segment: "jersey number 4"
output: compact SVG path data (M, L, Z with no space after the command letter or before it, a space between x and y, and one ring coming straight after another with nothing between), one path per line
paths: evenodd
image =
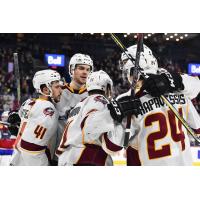
M166 136L171 137L174 142L180 142L181 144L181 150L184 151L185 149L185 137L184 133L182 129L182 125L180 121L176 120L176 118L174 114L171 110L168 110L168 117L165 116L164 113L155 113L151 115L148 115L145 120L145 124L146 128L147 128L153 125L153 123L158 122L158 124L159 130L154 132L150 133L147 138L147 149L149 157L149 159L154 159L172 155L171 154L171 150L170 143L165 144L160 147L159 149L155 147L155 142L162 139L166 137ZM182 108L179 108L179 114L183 117ZM167 118L169 121L169 127L168 129L167 122ZM169 135L168 135L168 131L170 132Z
M36 136L36 138L43 139L43 138L45 134L47 129L41 126L42 125L37 125L36 129L35 129L34 133Z

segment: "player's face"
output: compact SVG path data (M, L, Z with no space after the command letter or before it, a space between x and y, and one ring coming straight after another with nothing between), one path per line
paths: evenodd
M61 96L62 92L62 88L61 87L60 82L57 81L52 83L52 88L51 86L52 90L52 96L54 100L56 103L60 101Z
M86 82L87 77L89 74L91 70L91 67L88 65L77 65L74 71L73 78L74 81L81 85L85 84Z

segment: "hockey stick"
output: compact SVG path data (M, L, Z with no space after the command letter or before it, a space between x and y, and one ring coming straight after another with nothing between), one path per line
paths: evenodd
M135 90L134 90L138 79L139 63L140 58L140 54L143 50L143 34L138 34L138 38L136 54L136 59L133 58L132 55L131 55L127 53L128 51L126 47L121 43L119 39L115 34L111 33L111 36L112 38L115 42L121 49L125 55L126 55L128 59L130 59L133 64L134 62L135 67L133 73L133 79L131 85L131 95L134 99L135 94ZM131 125L131 121L132 115L128 115L127 118L126 128L125 131L124 143L123 145L125 149L126 147L127 149L129 140L131 129L130 130Z
M20 105L21 101L21 96L20 81L19 67L18 58L18 53L13 53L14 58L14 62L15 74L17 85L17 95L18 107Z
M197 136L193 130L187 123L183 117L181 117L179 113L176 109L169 101L164 95L161 95L162 100L166 103L166 104L172 111L175 115L181 122L191 136L198 142L200 142L200 138ZM124 46L120 40L113 34L111 34L111 36L117 45L121 48L122 52L130 56L126 56L128 57L128 59L133 56L129 55L131 54L126 53L127 49L128 48L124 48ZM133 62L133 58L130 59L132 61L135 66L135 62ZM144 76L142 77L145 79L147 79ZM137 69L140 71L140 68ZM130 134L130 130L128 130L129 132ZM136 55L137 57L137 52Z

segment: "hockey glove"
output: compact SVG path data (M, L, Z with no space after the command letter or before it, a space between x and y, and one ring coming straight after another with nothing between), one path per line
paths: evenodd
M17 136L19 127L20 125L21 120L17 112L15 111L11 111L9 114L7 122L11 124L12 125L8 126L8 128L12 135L13 135Z
M142 89L147 91L151 96L156 97L160 96L168 92L172 92L185 89L184 88L184 86L182 82L182 78L180 74L176 73L171 73L167 72L159 75L151 74L149 74L149 78L145 80L144 81L144 85L143 83Z
M110 115L111 113L112 118L120 123L122 122L122 119L128 115L135 115L137 116L140 112L140 108L141 103L139 99L134 99L130 97L127 97L125 100L124 98L119 100L112 99L108 105L108 109L110 110Z

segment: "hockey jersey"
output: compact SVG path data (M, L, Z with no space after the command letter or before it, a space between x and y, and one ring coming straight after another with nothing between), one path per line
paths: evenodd
M70 155L70 151L68 154L69 160L68 162L75 163L80 156L84 148L88 145L93 145L102 147L107 154L111 154L114 152L121 150L121 147L117 146L115 141L117 133L115 132L119 131L119 132L123 131L123 127L120 125L116 125L110 115L110 113L107 107L108 101L104 96L97 94L88 97L82 101L77 104L73 110L71 110L67 123L65 127L61 142L57 151L57 155L60 155L72 147L76 147L76 149L80 149L80 151L76 151L73 155Z
M70 86L68 82L63 88L63 90L60 101L56 105L56 109L58 110L59 114L60 117L67 118L67 116L70 110L75 107L77 103L88 96L88 94L85 86L84 86L79 90L75 90L71 87Z
M51 147L52 145L51 150L53 152L55 152L59 145L61 140L63 131L64 131L64 127L67 121L68 116L71 109L73 109L76 105L78 103L89 95L86 89L85 85L79 90L74 90L72 87L71 88L69 83L67 83L63 88L63 90L60 101L56 104L56 108L59 114L58 129L56 134L54 140L52 140ZM54 160L57 160L57 157L54 155L51 156L54 157Z
M56 133L58 122L58 115L57 111L54 106L50 101L42 99L38 98L40 99L32 100L34 99L29 99L23 103L19 111L19 115L21 118L21 122L20 126L19 133L21 136L20 148L23 149L22 143L26 146L26 150L30 148L31 150L32 146L37 145L43 147L44 147L48 146L50 138Z
M153 97L146 93L140 91L135 95L140 99L142 104L140 108L140 113L137 118L134 116L132 120L132 125L131 127L132 131L137 136L130 140L129 145L138 152L139 159L142 165L192 165L192 158L190 150L190 143L188 135L186 130L181 123L160 97ZM181 116L186 120L190 127L194 129L198 134L200 131L200 118L192 103L190 99L186 97L183 93L172 93L164 95L170 102L178 111ZM127 160L132 160L128 157L135 156L135 155L133 151L127 154ZM123 95L130 95L130 89L129 92Z
M200 91L200 79L196 76L197 77L186 75L188 74L184 74L180 76L182 76L182 77L184 88L185 89L181 92L183 93L188 97L191 99L195 98L199 93Z

